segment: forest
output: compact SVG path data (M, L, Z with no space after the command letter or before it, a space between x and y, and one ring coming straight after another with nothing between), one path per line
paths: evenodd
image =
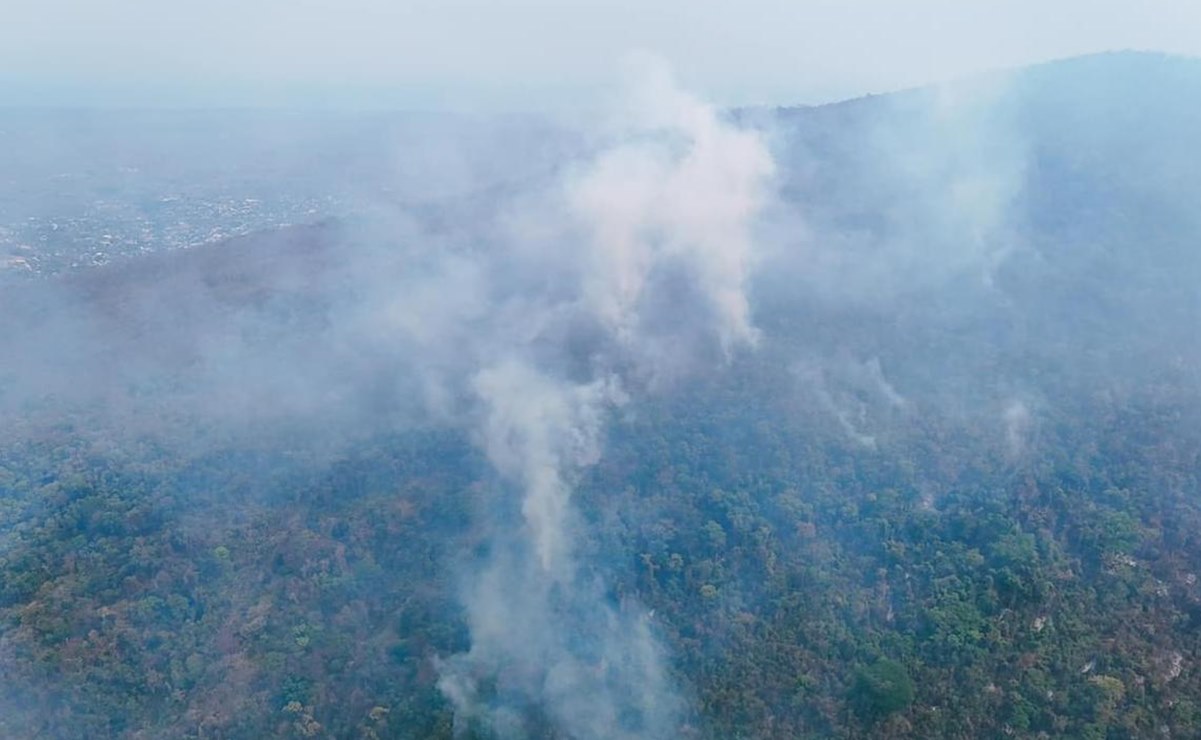
M528 182L386 217L332 220L0 286L0 595L0 736L15 738L939 738L1185 738L1201 736L1201 251L1201 62L1121 53L1031 67L1000 83L979 80L813 108L744 109L716 114L694 147L723 144L759 169L749 131L772 153L774 194L747 233L772 244L746 276L748 324L723 319L727 284L708 262L668 250L636 301L590 308L595 262L509 243L493 233L564 235L558 224L513 219L547 203ZM569 192L586 215L607 173L626 162L624 148ZM695 233L674 221L669 197L647 231ZM728 226L720 203L695 240ZM596 142L552 143L595 158ZM567 511L536 493L569 491Z

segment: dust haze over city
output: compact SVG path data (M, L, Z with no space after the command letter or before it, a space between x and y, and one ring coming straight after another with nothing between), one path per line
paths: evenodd
M17 1L0 30L0 736L16 738L671 738L1194 737L1201 733L1201 341L1201 11L1184 2L1122 3L775 3L279 2L165 5Z

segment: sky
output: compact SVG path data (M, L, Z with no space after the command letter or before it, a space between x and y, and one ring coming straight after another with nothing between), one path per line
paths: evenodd
M1189 0L641 0L69 0L4 0L0 16L0 104L147 106L330 106L502 110L585 107L613 83L620 60L630 52L651 52L668 60L685 86L722 104L787 104L823 102L1096 51L1127 49L1152 50L1201 56L1201 3Z

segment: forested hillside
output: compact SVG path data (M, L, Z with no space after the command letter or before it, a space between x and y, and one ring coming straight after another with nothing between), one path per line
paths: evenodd
M1201 331L1201 62L1121 53L1071 60L991 78L813 108L738 111L727 118L762 134L773 153L777 194L754 230L764 249L748 284L754 346L732 350L666 328L698 303L678 273L661 275L649 346L678 361L613 360L632 379L606 411L596 455L572 473L574 585L588 600L549 587L548 608L579 632L562 638L585 671L605 676L617 659L595 636L616 625L653 636L681 706L666 734L630 711L615 719L614 737L750 738L1199 737L1201 729ZM456 424L464 403L429 372L461 361L428 335L492 326L485 311L419 312L422 341L394 344L380 327L395 292L419 307L436 305L418 281L395 276L429 267L393 245L428 238L467 261L525 197L508 185L431 211L297 227L6 286L0 304L0 526L0 736L16 738L571 737L555 711L514 689L536 682L554 697L556 675L530 677L528 664L502 656L491 674L475 663L472 702L496 711L457 717L448 666L480 640L480 619L463 605L471 574L504 557L519 505L494 493L515 488L476 429ZM534 357L566 378L592 378L598 357L618 354L592 325L571 317L520 328ZM567 268L552 262L541 275L504 275L521 299L565 292Z

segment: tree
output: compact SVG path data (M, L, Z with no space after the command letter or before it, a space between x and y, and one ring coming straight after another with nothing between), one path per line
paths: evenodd
M882 659L872 665L859 670L850 693L850 702L855 713L862 719L869 722L875 722L906 708L913 702L915 694L913 682L902 665L892 660Z

